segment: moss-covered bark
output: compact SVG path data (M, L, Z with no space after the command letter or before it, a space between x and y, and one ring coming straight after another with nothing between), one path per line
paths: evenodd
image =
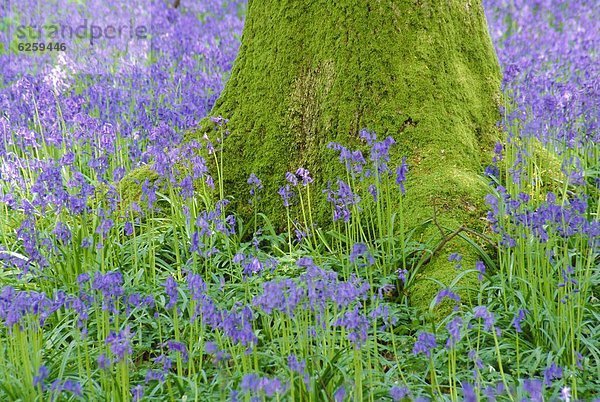
M460 0L354 0L349 2L261 0L250 1L241 49L229 82L211 114L228 117L231 136L226 140L224 173L226 192L239 200L247 199L245 182L250 173L256 173L265 183L264 210L276 222L284 222L284 210L275 190L283 183L284 174L301 166L308 168L321 186L340 172L333 153L325 147L331 140L346 144L357 143L359 129L374 130L380 138L390 135L396 139L395 160L406 154L411 168L405 205L408 227L415 226L432 216L434 204L441 205L438 220L446 226L476 225L481 213L485 187L477 177L487 153L496 139L500 74L480 1ZM474 264L473 252L458 242L451 242L431 264L425 274L447 282L456 274L446 259L450 251L462 252L464 266ZM413 294L413 299L426 304L435 290L421 284ZM316 216L323 224L330 215L330 208L323 199L316 207ZM440 239L434 227L422 233L424 238Z
M226 87L211 114L228 118L231 135L225 142L224 172L226 193L235 197L242 212L247 199L246 179L253 172L265 183L261 208L276 222L285 222L285 213L276 189L284 183L284 174L301 166L309 169L321 188L339 173L335 154L325 146L332 141L350 145L358 144L358 131L365 128L376 132L380 139L391 134L397 142L392 158L396 163L405 154L411 167L405 204L408 227L415 226L432 216L434 203L440 206L439 221L446 226L476 225L481 215L485 186L477 176L497 136L500 73L480 0L356 0L348 1L250 0L240 53ZM463 252L465 266L474 264L473 252L457 241L449 243L446 251L433 260L425 274L447 282L456 275L454 268L446 259L449 251ZM427 304L435 291L424 283L414 290L413 299ZM332 214L323 197L316 207L316 217L324 224ZM422 232L424 238L440 238L435 227Z

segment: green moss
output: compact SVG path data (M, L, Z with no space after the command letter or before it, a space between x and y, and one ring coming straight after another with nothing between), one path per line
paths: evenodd
M537 138L513 139L514 144L510 146L513 150L522 150L528 154L527 162L532 165L525 170L533 177L521 184L521 190L530 194L536 201L545 200L547 192L560 192L564 190L564 184L566 180L565 174L561 171L561 160L555 152L548 150ZM502 159L502 168L507 172L514 166L509 166L509 163L514 163L515 157L507 158Z
M121 202L125 209L129 207L132 203L141 201L142 195L142 185L147 179L150 184L156 182L160 177L157 172L152 169L149 165L144 165L135 169L125 176L117 185L117 190L121 196Z
M373 130L382 138L391 134L398 144L392 156L393 165L407 155L411 168L405 205L409 227L415 227L432 216L434 203L440 205L439 220L454 229L462 224L479 227L485 188L477 176L493 144L499 136L494 124L498 119L500 73L480 1L387 0L379 1L359 0L345 3L262 0L250 1L240 52L227 85L210 115L228 117L231 135L225 142L224 177L225 188L241 215L248 215L246 178L252 173L258 174L265 185L261 209L282 229L285 225L285 211L276 190L284 183L284 174L301 166L308 168L317 180L315 184L320 190L342 172L334 153L325 147L332 141L360 147L358 133L363 127ZM445 260L449 251L461 251L467 266L475 262L473 252L456 240L427 267L425 273L447 283L455 276L454 266ZM412 293L416 305L426 306L436 292L428 282L421 281ZM331 208L322 196L315 204L315 216L321 226L327 226ZM418 234L434 243L441 238L436 228L427 227ZM200 139L207 129L200 129L188 137Z

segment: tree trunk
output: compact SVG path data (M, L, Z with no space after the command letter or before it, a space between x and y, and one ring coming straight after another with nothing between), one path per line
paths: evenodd
M478 175L498 135L495 125L499 118L500 72L480 0L382 0L322 1L250 0L241 48L230 78L211 115L229 118L228 129L232 132L225 142L224 174L226 194L233 195L242 214L247 207L248 187L245 182L253 172L266 184L260 208L277 223L285 224L285 211L276 190L284 183L284 173L304 167L310 170L320 190L340 172L335 153L326 147L331 140L346 145L360 144L358 132L364 128L375 131L380 139L391 136L396 140L391 167L406 155L410 169L404 206L408 227L414 227L433 216L433 205L439 205L438 221L454 229L461 225L480 226L486 187ZM474 253L454 240L429 266L427 274L447 283L457 273L447 260L448 252L457 251L464 255L463 265L475 263ZM331 219L331 208L321 196L316 203L316 216L322 225ZM427 284L416 288L413 298L427 304L436 290ZM438 229L432 226L422 232L423 238L441 239Z

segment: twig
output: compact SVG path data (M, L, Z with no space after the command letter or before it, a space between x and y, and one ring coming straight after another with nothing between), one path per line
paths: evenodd
M462 226L441 240L431 254L424 256L418 266L422 266L428 264L435 255L450 241L459 234L464 231L466 227Z
M439 230L442 236L446 236L446 233L438 222L437 219L437 211L435 203L433 205L433 218L432 218L434 223Z
M474 230L464 226L465 225L461 226L453 232L447 235L442 226L438 223L437 218L437 211L435 203L433 209L433 215L432 219L434 224L439 230L443 237L431 254L424 256L418 266L422 266L428 264L435 255L451 240L462 232L466 232L479 237L483 239L496 248L498 247L493 240L487 236Z
M472 229L465 227L463 227L463 230L469 233L479 237L486 241L487 242L494 247L497 248L497 244L489 237Z

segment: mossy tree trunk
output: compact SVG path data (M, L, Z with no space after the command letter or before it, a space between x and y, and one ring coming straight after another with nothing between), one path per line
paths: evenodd
M350 145L359 143L359 131L364 128L375 131L380 139L392 135L397 142L392 157L392 163L407 155L410 170L404 206L409 228L433 216L433 205L439 205L439 222L450 227L475 224L482 215L482 202L486 190L478 175L497 137L500 72L480 0L380 0L322 1L250 0L241 48L230 78L211 115L228 118L231 135L225 141L224 173L226 193L234 197L242 208L248 198L247 178L253 172L266 184L260 208L277 223L285 224L285 213L277 190L284 182L284 174L301 166L310 170L320 188L339 173L336 155L325 146L332 141ZM449 252L458 251L465 255L463 265L474 264L473 253L457 242L451 242L443 253L430 264L427 274L446 282L457 273L446 259ZM317 203L317 216L323 223L331 217L330 206L324 200ZM412 296L427 304L435 290L421 285ZM424 238L439 236L432 226L423 233Z

